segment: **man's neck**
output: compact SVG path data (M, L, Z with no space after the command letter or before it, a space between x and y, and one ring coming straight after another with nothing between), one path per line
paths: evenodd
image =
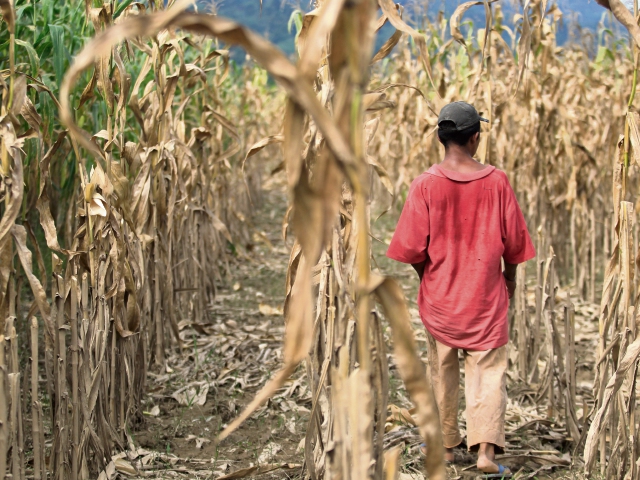
M472 156L469 150L465 147L455 145L451 145L445 149L445 156L442 163L440 164L443 169L465 173L470 173L484 169L486 166L476 161Z

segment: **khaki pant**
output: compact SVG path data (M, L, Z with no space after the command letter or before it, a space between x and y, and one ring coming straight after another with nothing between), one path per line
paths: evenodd
M480 443L490 443L497 446L497 453L504 450L505 442L505 431L504 427L507 399L506 386L507 350L505 346L496 349L481 351L463 350L465 365L465 383L467 438L468 450L475 450ZM446 448L457 447L462 441L458 424L459 400L459 385L460 369L457 349L446 346L427 334L429 341L429 370L434 393L439 412L444 444Z

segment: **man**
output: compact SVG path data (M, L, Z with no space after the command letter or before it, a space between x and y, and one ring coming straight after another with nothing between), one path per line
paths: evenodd
M473 158L480 143L480 122L488 122L468 103L456 102L443 107L438 119L438 138L445 148L445 158L413 181L387 255L397 261L412 264L421 280L418 301L422 321L428 331L430 375L439 412L447 461L454 462L453 449L462 443L458 425L459 389L459 369L458 350L462 350L465 363L465 388L468 449L478 452L477 467L488 476L510 477L510 471L495 461L495 454L503 451L505 444L504 422L507 402L506 383L508 328L508 302L516 289L516 266L534 257L535 251L514 193L504 172L478 162Z

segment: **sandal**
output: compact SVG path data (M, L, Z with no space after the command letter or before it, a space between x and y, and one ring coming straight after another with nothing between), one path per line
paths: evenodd
M499 473L486 473L481 477L484 479L505 479L512 478L513 474L511 473L510 469L500 464L497 464L499 469Z

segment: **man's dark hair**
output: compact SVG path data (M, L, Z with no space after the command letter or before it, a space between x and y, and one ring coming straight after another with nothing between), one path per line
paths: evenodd
M438 137L441 143L446 147L451 143L461 146L465 146L473 135L481 131L480 122L478 122L474 125L460 131L455 130L453 122L447 122L442 122L438 129ZM451 128L446 128L448 123L451 123Z

